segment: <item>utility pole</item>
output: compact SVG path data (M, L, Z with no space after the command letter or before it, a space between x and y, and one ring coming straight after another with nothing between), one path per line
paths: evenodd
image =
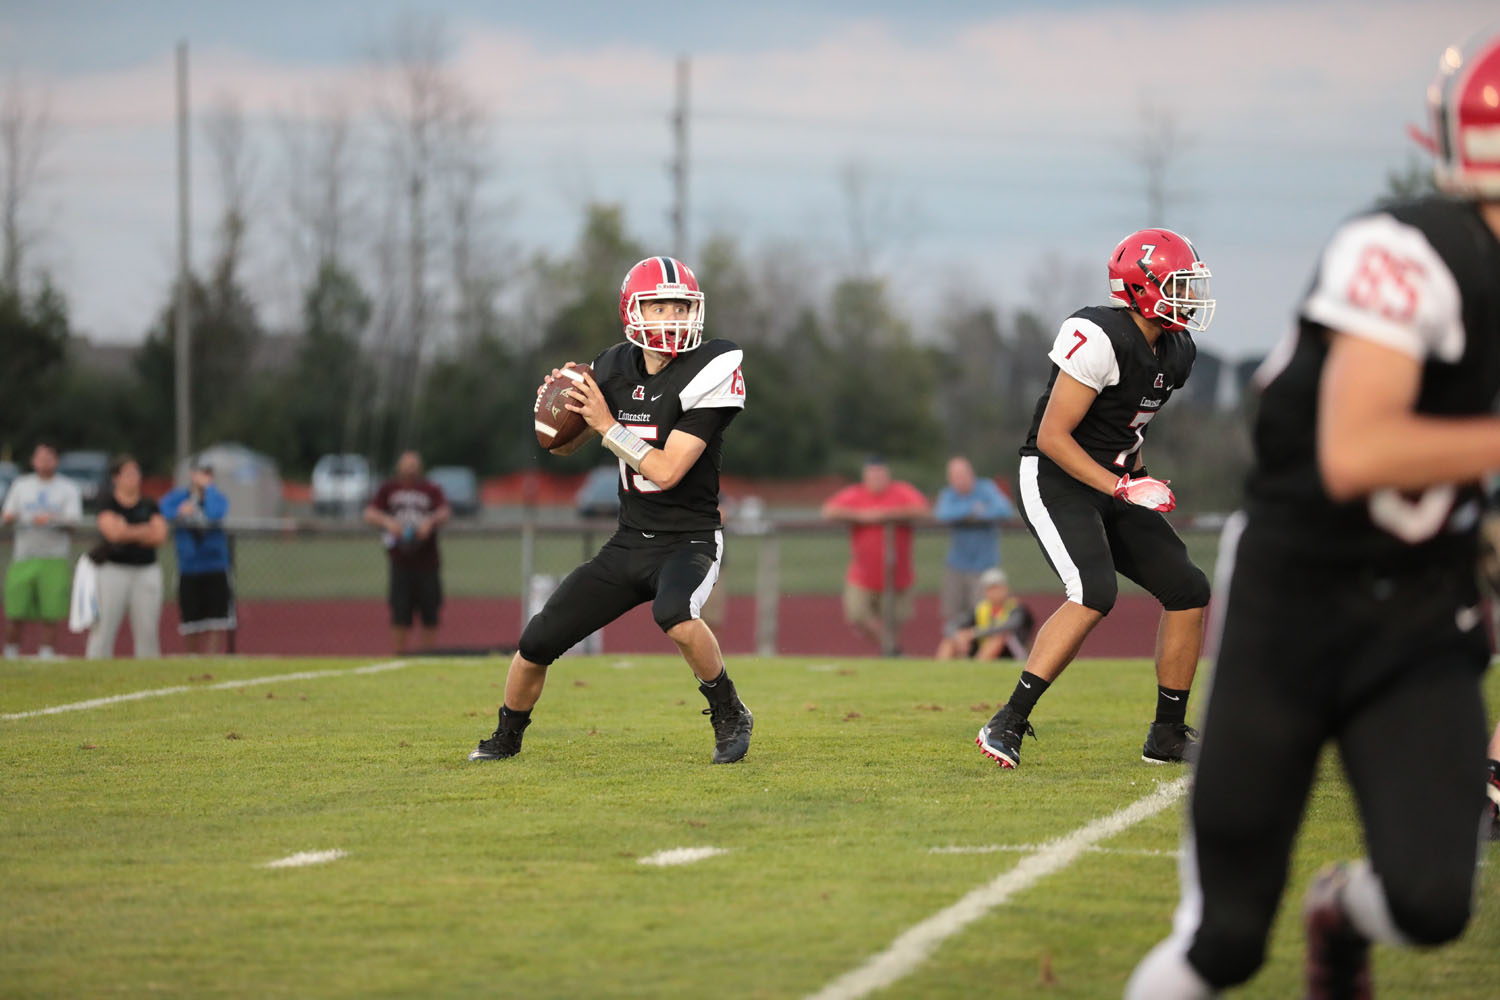
M179 467L185 465L191 453L190 352L190 231L189 167L190 125L188 79L188 46L185 40L179 42L177 48L177 82L178 224L178 268L175 309L175 363L176 459Z
M674 155L669 169L673 182L673 204L671 215L673 234L673 253L680 257L689 256L688 235L688 185L689 159L688 138L690 57L678 56L676 67L676 104L670 119L674 141Z

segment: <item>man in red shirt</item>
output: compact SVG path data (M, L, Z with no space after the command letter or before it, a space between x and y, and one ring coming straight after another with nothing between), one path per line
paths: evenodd
M408 634L415 612L421 616L423 628L422 647L430 649L438 627L442 595L436 529L451 517L451 509L441 488L423 475L422 458L416 451L406 451L398 459L395 476L382 484L363 513L364 521L380 529L389 557L389 601L395 653L399 655L406 651Z
M823 518L850 522L851 560L846 573L843 603L847 623L880 644L884 652L895 652L895 632L911 615L911 589L913 582L911 520L929 515L929 505L922 493L909 483L893 480L884 458L870 456L863 465L861 482L841 489L822 505ZM893 552L887 552L887 535L894 536ZM886 621L891 622L892 635L886 635Z

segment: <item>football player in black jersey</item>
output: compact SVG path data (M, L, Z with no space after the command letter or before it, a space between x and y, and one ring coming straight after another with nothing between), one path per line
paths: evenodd
M619 458L620 528L594 558L572 571L525 627L509 670L497 729L468 758L478 762L517 755L551 663L574 644L636 606L650 600L655 621L676 644L701 685L715 737L714 763L734 763L748 753L753 720L727 673L716 637L701 617L702 608L718 577L724 543L718 496L723 432L746 403L741 349L724 339L701 342L705 302L692 270L672 257L651 257L631 267L621 287L620 314L627 341L606 349L592 361L593 374L571 393L589 429L553 452L568 455L596 436Z
M1028 718L1038 699L1074 658L1087 635L1112 608L1117 594L1117 571L1147 589L1164 607L1156 645L1157 709L1141 754L1148 763L1182 762L1194 753L1196 732L1185 723L1186 703L1199 656L1209 585L1162 514L1176 506L1169 486L1145 472L1142 448L1149 423L1188 377L1197 352L1190 332L1207 329L1216 304L1209 296L1210 273L1186 238L1166 229L1143 229L1125 238L1109 257L1110 304L1080 309L1063 323L1051 351L1052 377L1036 406L1029 436L1021 451L1020 486L1022 517L1066 588L1067 601L1041 626L1011 698L978 733L979 749L1006 769L1018 766L1023 733L1036 736Z
M1126 989L1128 998L1200 999L1250 978L1263 961L1268 933L1286 882L1291 850L1324 744L1336 743L1362 820L1368 859L1323 870L1305 898L1308 997L1369 997L1369 942L1429 946L1457 939L1470 919L1485 782L1486 721L1480 681L1490 657L1474 570L1482 480L1500 460L1500 148L1500 35L1464 50L1448 49L1430 92L1441 195L1384 205L1341 224L1324 249L1292 335L1265 363L1246 507L1226 527L1221 549L1222 632L1190 802L1181 869L1182 899L1172 933L1140 963Z

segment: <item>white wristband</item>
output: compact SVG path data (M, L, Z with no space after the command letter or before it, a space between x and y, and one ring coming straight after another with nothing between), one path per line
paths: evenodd
M634 470L639 472L644 458L654 448L649 443L616 421L603 436L603 443L606 448L623 460Z

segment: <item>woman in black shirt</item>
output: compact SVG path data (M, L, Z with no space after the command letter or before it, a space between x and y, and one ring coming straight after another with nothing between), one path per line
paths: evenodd
M160 655L159 624L163 593L162 577L155 550L167 539L167 525L154 500L141 495L141 471L138 462L130 455L119 455L110 463L112 489L97 515L97 523L104 540L104 561L98 572L98 618L88 635L87 656L91 659L111 658L114 654L115 637L128 611L136 658L155 658Z

